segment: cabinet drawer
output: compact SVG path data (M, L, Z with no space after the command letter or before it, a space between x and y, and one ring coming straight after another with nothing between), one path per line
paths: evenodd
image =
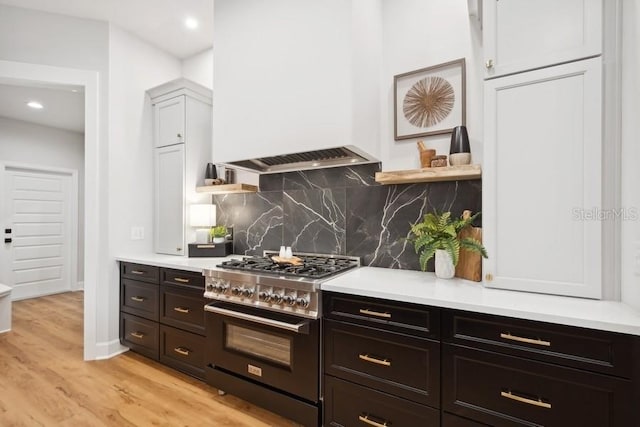
M159 340L159 334L158 323L125 313L121 313L120 337L123 345L130 347L131 350L137 352L153 359L158 360Z
M177 270L162 268L160 274L161 274L160 283L165 284L169 284L187 287L191 287L202 290L204 293L204 277L202 273L189 271Z
M443 385L443 407L447 411L495 426L544 426L619 427L635 425L631 419L632 398L630 381L534 361L451 345L444 343L443 362L443 377L447 378Z
M124 312L146 318L150 320L158 321L159 315L159 306L158 302L159 286L147 283L130 280L126 279L122 279L121 283L120 296L121 310Z
M443 311L443 339L458 344L519 356L630 378L632 374L633 362L633 336L560 325L465 312Z
M152 283L159 283L159 268L157 267L139 264L121 262L121 276L132 279Z
M349 427L353 426L364 427L368 426L421 427L435 427L440 425L440 415L438 410L399 398L385 393L360 386L329 376L325 376L324 425L338 427Z
M324 357L325 373L348 380L417 402L435 407L439 407L439 388L440 356L439 343L429 340L402 335L362 326L326 320L324 331L325 352Z
M204 380L205 374L204 368L205 364L204 353L205 337L164 325L160 325L160 361L165 364L179 370Z
M204 334L205 328L205 315L204 306L208 301L202 295L202 291L182 288L174 286L161 285L160 321L165 324L180 328L195 333Z
M382 329L437 339L439 335L439 309L417 305L357 296L323 292L325 317L337 320L343 320L348 322L377 327Z

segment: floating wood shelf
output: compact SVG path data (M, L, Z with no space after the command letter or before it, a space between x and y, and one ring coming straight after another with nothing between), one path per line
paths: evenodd
M398 184L445 181L466 180L481 179L481 165L462 165L460 166L436 167L411 170L405 170L381 172L376 172L375 177L375 181L383 185L392 184Z
M258 191L258 187L254 185L238 183L233 184L224 184L218 185L200 186L195 189L199 193L219 194L242 193L254 193Z

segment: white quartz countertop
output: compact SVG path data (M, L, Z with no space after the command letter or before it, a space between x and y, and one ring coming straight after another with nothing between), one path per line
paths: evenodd
M216 269L216 265L231 259L241 259L242 255L232 255L225 257L188 257L167 255L155 254L136 254L134 255L129 255L117 256L114 258L118 261L149 265L160 267L178 269L188 271L201 272L205 269Z
M417 271L369 267L360 267L321 284L322 290L419 304L561 324L636 335L640 336L640 312L621 302L593 300L485 288L479 283L458 279L445 280L436 278L434 274ZM197 272L201 272L205 269L216 269L216 265L230 259L242 258L242 255L231 255L227 257L195 258L155 254L118 255L115 260Z
M640 312L621 302L592 300L485 288L479 283L458 279L445 280L436 278L434 274L417 271L367 267L362 267L330 280L321 285L322 290L448 308L575 326L636 335L640 335Z

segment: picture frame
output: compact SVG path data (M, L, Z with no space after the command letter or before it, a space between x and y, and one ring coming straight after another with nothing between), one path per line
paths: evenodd
M465 58L459 59L394 76L394 137L395 141L450 133L455 126L466 125L466 81Z

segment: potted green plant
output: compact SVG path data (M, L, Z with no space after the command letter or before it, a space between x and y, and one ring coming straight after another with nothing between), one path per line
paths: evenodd
M227 233L227 227L223 225L217 225L219 226L212 227L210 231L210 234L212 238L213 243L224 243Z
M472 224L473 221L480 213L468 217L452 218L450 212L438 213L426 213L422 221L411 225L409 240L414 242L415 251L419 256L420 267L425 272L428 261L435 256L435 275L440 278L452 278L455 273L455 267L458 262L461 249L480 253L482 257L487 258L487 252L483 245L477 240L469 237L459 238L459 232Z

